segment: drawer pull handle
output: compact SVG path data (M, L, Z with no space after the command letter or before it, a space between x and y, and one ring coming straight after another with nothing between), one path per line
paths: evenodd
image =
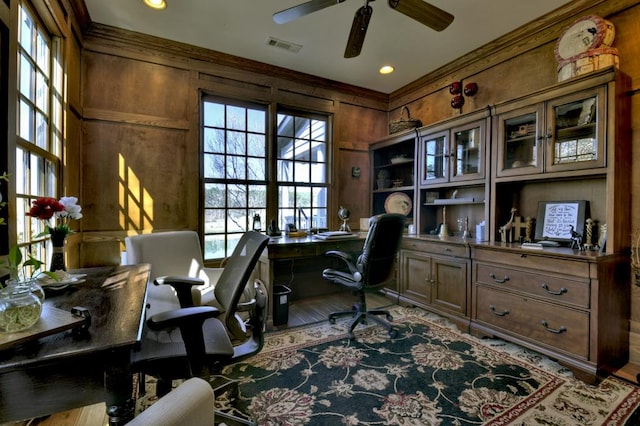
M559 329L555 329L549 328L547 322L544 320L542 320L541 323L545 328L547 331L556 334L560 334L567 331L566 327L565 326L561 326Z
M510 313L509 310L504 310L501 314L500 312L496 312L495 309L494 305L490 305L489 307L493 314L497 315L498 316L505 316L509 314Z
M544 283L540 286L548 293L554 295L562 295L562 294L567 292L569 290L565 289L567 288L561 287L559 291L556 292L549 290L548 284Z
M451 249L449 248L445 248L444 251L447 252L451 252Z
M492 278L495 282L500 283L504 283L508 281L509 281L509 277L505 275L503 279L497 279L495 274L494 273L490 273L490 278Z

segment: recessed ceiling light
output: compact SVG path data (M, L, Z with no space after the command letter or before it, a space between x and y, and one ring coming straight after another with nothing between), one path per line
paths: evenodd
M149 7L153 9L160 10L164 10L167 6L165 0L144 0L144 3Z
M382 74L389 74L393 72L394 72L395 68L393 66L389 65L384 65L379 69L379 73Z

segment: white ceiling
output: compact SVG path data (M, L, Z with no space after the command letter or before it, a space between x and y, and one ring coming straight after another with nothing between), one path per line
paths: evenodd
M479 47L569 2L571 0L428 0L432 4L456 16L453 23L442 32L437 32L390 8L384 0L372 2L373 14L360 56L348 59L343 57L353 17L357 9L364 4L364 0L348 0L282 25L276 24L271 17L276 12L294 6L307 0L166 0L169 6L163 11L154 11L143 5L143 0L85 0L92 21L194 45L386 93L390 93ZM295 53L266 45L270 37L301 45L303 49ZM391 64L397 69L392 75L383 76L377 73L382 64Z

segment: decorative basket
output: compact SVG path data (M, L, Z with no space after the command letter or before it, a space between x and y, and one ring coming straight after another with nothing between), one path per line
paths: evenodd
M396 121L389 122L389 134L393 134L405 130L420 127L422 126L422 122L418 119L411 119L410 112L407 106L403 106L400 113L400 120ZM405 109L407 117L406 120L403 116Z

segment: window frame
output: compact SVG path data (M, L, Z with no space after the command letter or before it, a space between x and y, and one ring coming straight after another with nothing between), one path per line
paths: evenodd
M332 142L332 114L320 111L315 111L246 99L221 96L203 91L200 97L200 146L199 150L200 158L200 194L199 223L202 239L204 258L205 262L218 261L229 255L235 246L234 240L240 238L243 233L252 228L252 217L255 212L260 215L260 230L264 232L274 218L280 218L280 188L284 185L297 188L308 188L312 191L325 188L324 213L328 212L331 188L332 158L331 154ZM206 216L207 202L205 192L206 185L216 181L220 183L239 183L239 181L223 178L214 179L206 177L205 164L205 104L209 101L243 107L254 107L262 110L266 113L265 144L266 158L265 165L266 205L255 207L247 205L247 217L245 229L239 229L227 234L219 232L215 235L224 236L226 255L213 257L209 256L210 250L206 248L212 234L207 229L207 220ZM278 114L284 114L324 121L325 141L324 182L309 182L305 183L289 182L279 182L277 176L277 149L278 143L277 120ZM313 205L301 207L307 208L306 214L311 213ZM296 211L296 220L298 217L297 203L290 207ZM283 223L277 223L280 230L285 231ZM261 185L263 181L248 181ZM222 208L228 209L228 205Z
M65 56L64 41L58 29L47 24L51 17L41 15L41 9L28 0L20 0L18 4L18 31L16 43L16 117L15 162L11 185L15 189L16 244L22 251L24 257L28 254L44 262L47 266L51 256L52 248L48 236L43 234L45 223L41 220L30 218L25 215L34 200L38 197L47 196L59 198L63 169L66 90L64 79L65 69ZM37 93L39 85L45 79L38 79L38 74L47 71L46 80L46 95L39 99L37 94L31 95L24 93L22 85L25 81L22 67L27 64L31 65L29 80L30 89ZM38 125L36 120L29 120L30 137L25 137L22 125L23 110L21 105L30 109L33 116L40 114L45 118L41 123L45 126L38 137ZM22 45L23 13L28 15L33 26L28 28L31 34L31 53ZM40 34L47 44L46 71L42 67L44 63L39 61L39 52L33 50L43 46L36 43Z

